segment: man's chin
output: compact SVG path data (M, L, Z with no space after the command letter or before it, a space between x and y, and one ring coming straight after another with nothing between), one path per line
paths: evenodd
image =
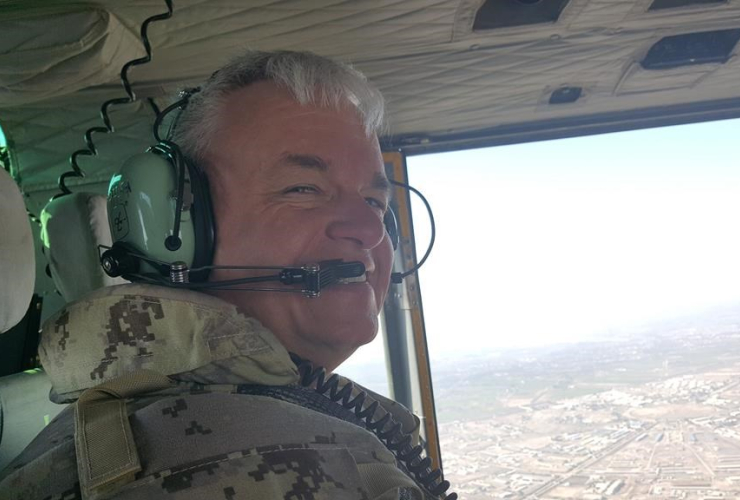
M321 334L327 342L348 345L355 349L372 341L376 336L378 329L378 310L372 288L363 284L354 284L352 285L343 285L347 290L328 290L315 300L312 316L323 325Z
M318 298L309 298L299 294L252 292L217 293L220 297L236 305L241 312L258 320L271 331L286 348L303 354L310 359L314 357L309 355L310 350L315 348L321 351L332 352L346 359L359 347L372 341L377 334L379 309L376 302L376 295L370 284L365 282L330 286L323 290ZM299 346L307 342L314 347L305 349ZM314 361L319 362L318 356Z
M328 294L370 294L374 295L374 290L370 283L366 281L360 282L353 282L341 284L336 284L321 291L321 295Z

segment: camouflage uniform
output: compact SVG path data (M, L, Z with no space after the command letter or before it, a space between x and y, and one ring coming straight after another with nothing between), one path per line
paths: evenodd
M72 402L0 476L0 499L96 499L100 498L245 499L397 499L400 491L409 498L424 498L420 490L396 465L395 458L373 434L351 423L271 396L248 394L250 386L276 389L297 384L299 374L289 355L275 337L255 320L241 315L233 306L212 296L139 284L105 288L63 309L45 324L39 353L53 384L51 399L58 403ZM387 411L417 438L418 420L399 405L374 394L383 412Z

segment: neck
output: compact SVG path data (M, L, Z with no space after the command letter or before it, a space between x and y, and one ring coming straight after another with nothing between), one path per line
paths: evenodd
M313 346L294 347L285 345L286 349L290 352L294 361L308 361L315 367L323 367L328 373L332 372L352 354L341 355L341 354L320 349L321 346Z

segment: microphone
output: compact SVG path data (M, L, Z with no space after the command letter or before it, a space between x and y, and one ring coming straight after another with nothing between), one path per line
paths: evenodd
M280 282L285 285L290 285L296 283L300 283L305 285L305 294L310 297L315 297L319 296L322 289L336 284L346 284L355 281L353 278L359 278L365 275L366 269L363 263L359 262L344 262L340 259L336 260L323 261L317 264L313 264L299 268L287 268L280 271L279 276Z
M246 291L290 292L301 293L310 298L319 297L323 289L332 286L362 281L366 272L365 264L358 261L346 262L340 259L328 260L296 267L268 266L207 266L189 269L185 262L180 261L169 263L155 260L131 251L121 245L116 244L103 253L101 260L105 273L112 277L122 276L128 280L179 288L198 289L222 289ZM274 274L207 282L190 282L190 274L209 269L263 271L278 271ZM138 274L137 258L143 260L161 270L161 274ZM284 286L263 288L251 287L246 288L239 285L276 282Z
M226 289L246 291L262 291L299 292L310 298L315 298L320 296L322 290L330 286L352 283L365 276L366 269L363 263L355 261L347 262L337 259L296 267L277 268L272 266L210 266L211 269L226 268L233 270L274 270L279 269L279 273L270 275L199 283L187 283L189 271L183 263L172 263L170 279L171 285L199 289ZM277 282L290 288L237 288L236 286L244 284L264 283L267 282Z

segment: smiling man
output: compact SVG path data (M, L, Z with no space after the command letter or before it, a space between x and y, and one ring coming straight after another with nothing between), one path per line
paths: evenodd
M365 265L365 277L322 289L320 297L310 298L297 293L256 292L212 288L207 292L161 286L163 281L132 273L144 282L100 289L63 309L44 324L39 353L53 386L51 397L56 402L71 403L0 476L0 499L28 500L49 498L116 499L375 500L443 498L446 485L420 454L418 419L403 407L337 377L324 384L324 373L308 369L304 359L331 371L377 334L379 313L389 286L394 245L384 223L391 193L376 135L383 121L383 102L379 93L354 69L312 54L289 52L249 52L221 69L189 101L177 124L174 140L208 179L215 230L212 282L245 277L244 266L299 266L336 259ZM126 162L111 184L108 212L132 218L123 235L136 223L136 203L165 220L176 205L160 176L171 178L173 166L149 152ZM148 242L165 240L171 224L153 220L129 255L142 260ZM152 198L163 199L161 214L152 212Z
M238 62L220 71L210 84L220 91L210 93L208 85L189 105L183 118L178 141L183 149L196 158L210 180L217 237L214 265L264 265L299 266L332 259L363 262L366 269L366 282L327 288L316 301L294 294L266 294L231 291L213 292L267 326L287 349L331 370L377 334L379 313L389 286L393 248L383 222L391 194L376 134L382 111L382 99L355 71L338 65L324 75L300 64L322 62L327 70L326 61L303 54L282 54L282 67L270 61L253 61L264 68L266 78L243 87L244 81L233 77L245 72ZM363 87L373 106L372 123L354 101L352 87ZM294 64L291 75L303 88L276 72L289 63ZM213 272L211 280L234 278L232 271ZM209 124L208 135L201 133L203 124ZM203 110L213 113L214 117L202 117ZM242 86L227 90L231 84ZM305 103L296 100L303 95Z

